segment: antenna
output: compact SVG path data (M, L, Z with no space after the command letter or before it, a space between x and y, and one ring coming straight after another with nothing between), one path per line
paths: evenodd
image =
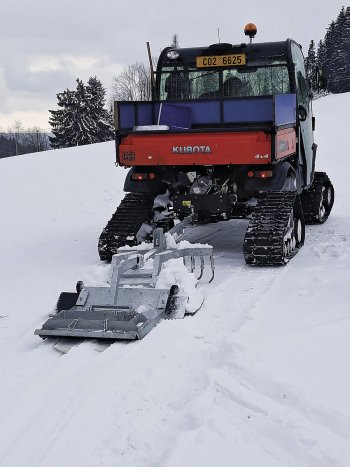
M152 59L150 45L148 41L146 43L148 54L149 61L151 74L151 78L152 88L154 89L156 84L155 81L155 72L154 72Z
M176 48L180 47L179 46L178 38L178 34L174 34L172 38L172 42L171 47Z
M219 44L221 42L220 37L220 30L218 26L217 30L218 40Z

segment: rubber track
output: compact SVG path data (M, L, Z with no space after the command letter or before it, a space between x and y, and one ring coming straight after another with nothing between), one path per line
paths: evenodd
M118 248L125 245L133 246L137 243L136 239L136 235L142 224L149 220L152 215L152 209L155 195L133 193L129 193L124 198L108 223L101 233L98 244L99 255L101 260L111 262L112 255L116 253ZM127 239L127 237L133 237L133 239Z
M246 263L250 265L258 265L267 266L284 265L298 252L297 248L286 257L284 251L284 238L297 195L296 192L275 191L266 193L263 197L259 199L255 208L245 236L243 248Z
M334 191L333 186L330 181L326 173L322 172L315 172L313 182L309 189L303 192L301 196L301 200L304 214L305 222L309 224L318 224L322 223L326 221L331 211L333 204L332 202L331 206L326 206L326 211L324 216L320 221L319 216L319 210L323 195L323 186L329 187L330 186L333 191L333 198L334 196Z

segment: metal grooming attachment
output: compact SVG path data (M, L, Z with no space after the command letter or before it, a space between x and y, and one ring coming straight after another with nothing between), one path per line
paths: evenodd
M157 280L164 264L171 259L182 258L185 265L190 261L190 271L195 272L196 260L199 260L200 273L198 279L203 278L206 261L210 264L211 272L210 283L214 277L214 267L213 250L211 246L203 245L195 245L182 248L180 244L173 248L167 248L166 238L162 229L155 229L154 234L153 248L147 250L122 248L113 256L111 282L109 287L86 287L80 280L77 284L77 293L71 293L63 292L60 296L57 305L57 312L44 323L41 329L36 329L35 334L43 338L50 337L63 337L109 339L141 339L163 318L183 317L186 313L186 304L188 297L180 293L178 285L174 284L168 289L156 288ZM177 243L181 238L182 234L191 221L189 217L169 231ZM144 269L145 263L153 258L153 269Z

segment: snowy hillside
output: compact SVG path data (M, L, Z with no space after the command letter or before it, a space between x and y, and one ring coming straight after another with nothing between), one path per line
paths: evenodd
M33 335L34 329L40 327L52 310L60 291L73 289L78 278L86 283L103 281L108 276L109 266L98 263L97 238L121 199L125 171L114 166L114 146L113 142L0 160L0 289L0 467L189 466L290 467L346 467L350 465L350 377L348 371L350 356L350 204L346 174L350 164L347 140L350 129L350 94L326 97L315 102L316 140L319 145L317 169L327 171L335 187L336 201L331 216L325 225L307 227L305 247L285 268L249 268L243 263L242 244L247 221L234 221L201 227L190 239L214 244L217 270L214 282L201 288L206 297L204 306L194 317L160 323L144 340L132 343L116 342L103 352L98 352L93 342L85 342L63 355L52 348L52 344Z

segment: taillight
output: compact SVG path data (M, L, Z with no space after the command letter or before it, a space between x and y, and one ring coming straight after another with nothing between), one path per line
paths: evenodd
M144 180L146 178L145 175L146 174L137 173L133 173L131 177L132 180L137 181Z
M270 178L273 176L273 172L272 170L258 171L253 171L251 170L247 172L248 177L252 178L253 177L261 178L263 179Z
M131 179L134 181L135 181L154 180L156 177L155 173L151 172L149 173L134 173L131 175Z
M271 170L267 170L269 171L260 171L256 172L256 173L259 178L271 178L273 175L273 171Z

